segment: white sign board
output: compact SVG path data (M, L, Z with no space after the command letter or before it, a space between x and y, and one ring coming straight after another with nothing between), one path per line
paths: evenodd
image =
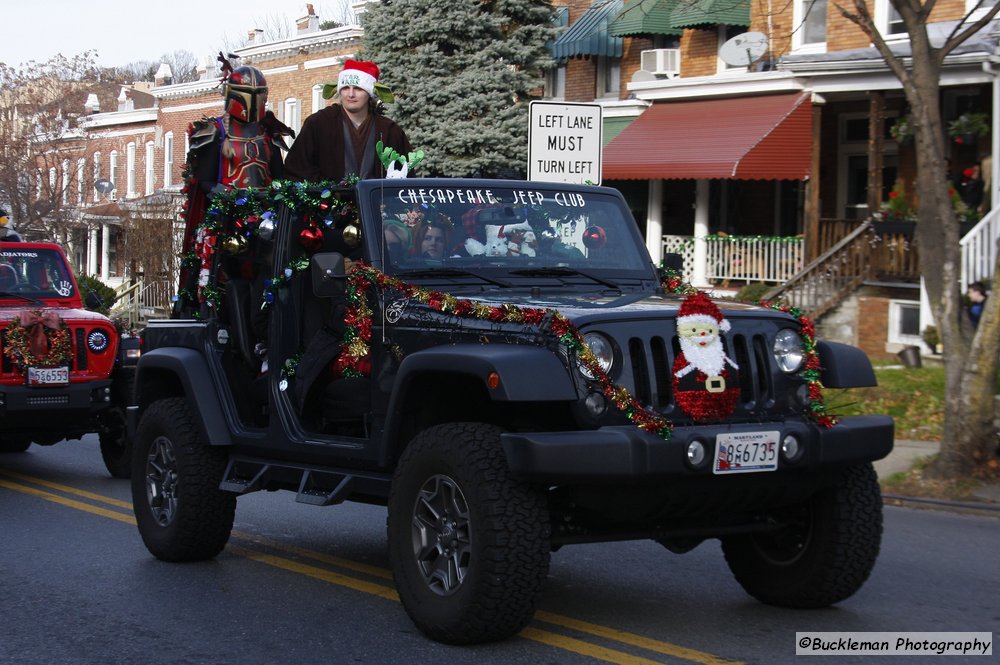
M601 105L534 101L529 104L530 123L529 128L528 179L547 182L584 183L601 184L602 134L602 109Z

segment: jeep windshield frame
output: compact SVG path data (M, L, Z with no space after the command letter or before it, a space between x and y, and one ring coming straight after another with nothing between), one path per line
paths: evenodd
M409 179L401 180L369 180L358 182L358 194L377 218L368 222L378 231L367 238L373 263L389 275L423 275L427 271L468 271L487 280L513 286L533 284L573 285L587 288L657 283L657 275L636 223L619 191L610 188L521 181L486 181L471 179Z
M22 300L39 301L64 300L77 296L77 287L63 254L51 248L19 245L5 245L0 250L0 293L7 294L0 297L4 298L15 297Z

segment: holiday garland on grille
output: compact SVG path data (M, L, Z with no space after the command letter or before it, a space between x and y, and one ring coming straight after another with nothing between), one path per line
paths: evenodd
M24 310L14 317L7 326L5 335L4 354L22 371L29 367L59 367L67 364L71 353L71 344L69 328L57 312L50 310Z

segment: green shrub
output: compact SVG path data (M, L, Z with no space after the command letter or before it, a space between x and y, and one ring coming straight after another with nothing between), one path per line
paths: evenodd
M77 282L81 291L81 297L86 304L87 294L93 292L101 299L101 306L94 310L106 315L109 315L112 307L117 297L115 290L102 282L102 281L95 277L84 275L76 275Z
M735 296L736 300L747 302L755 302L761 299L767 292L771 290L772 286L762 282L756 283L749 283L741 288Z

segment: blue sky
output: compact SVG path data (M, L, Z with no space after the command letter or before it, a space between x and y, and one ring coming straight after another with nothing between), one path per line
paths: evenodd
M15 66L30 60L45 61L59 53L70 57L91 49L98 50L98 64L105 66L114 66L142 60L156 61L163 53L186 49L198 56L210 56L227 47L237 45L249 30L276 21L286 22L294 31L294 20L306 14L306 2L297 0L168 0L164 2L147 2L131 0L4 0L2 11L4 33L0 41L0 62ZM320 20L336 19L341 2L313 3ZM332 10L324 15L326 6Z

